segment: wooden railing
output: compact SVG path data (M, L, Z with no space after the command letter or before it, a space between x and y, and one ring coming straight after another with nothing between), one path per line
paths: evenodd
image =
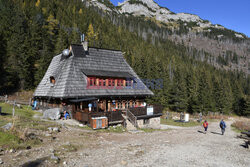
M135 116L147 115L147 111L146 107L132 107L134 108L129 108L129 111Z
M122 111L120 110L116 110L118 111L106 112L90 112L92 113L86 112L82 112L78 111L76 112L72 112L72 114L73 118L81 122L86 123L90 123L90 119L93 117L100 117L105 116L109 119L108 120L109 123L118 121L122 121L125 119L122 116Z
M132 107L134 108L129 108L130 112L134 113L133 114L133 115L138 116L148 115L147 114L147 108L145 107ZM153 115L162 114L163 108L163 106L159 105L153 105Z
M90 123L90 119L93 117L100 117L105 116L108 118L108 122L110 123L119 121L123 121L125 119L122 117L122 113L125 112L127 117L133 125L137 127L137 119L139 119L139 117L148 116L147 113L147 108L145 107L133 107L135 108L130 108L127 110L120 110L104 112L98 112L94 111L90 112L79 112L81 111L72 112L72 114L73 118L81 122L88 123ZM162 112L163 107L159 106L154 106L154 111L153 115L155 116L159 116Z
M137 122L137 118L131 111L127 110L126 115L127 119L137 128L138 127Z

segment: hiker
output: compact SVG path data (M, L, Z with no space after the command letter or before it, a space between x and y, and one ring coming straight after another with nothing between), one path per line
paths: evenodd
M67 118L70 118L70 116L68 112L66 111L64 111L64 117L67 121Z
M203 124L204 130L205 130L205 134L206 134L208 126L208 122L205 120Z
M221 130L223 136L225 131L226 125L226 124L223 119L222 119L220 123L220 126Z
M199 115L199 122L202 122L202 112L200 112Z

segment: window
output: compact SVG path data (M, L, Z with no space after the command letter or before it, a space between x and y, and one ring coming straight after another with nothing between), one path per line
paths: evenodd
M55 79L52 75L50 78L50 83L55 84Z
M103 83L104 85L104 80L103 79L99 79L99 85L97 86L104 86Z
M125 81L121 79L120 82L121 82L121 86L124 86L123 82Z
M112 84L112 79L108 79L108 86L111 86Z
M108 89L109 89L108 87L112 87L110 88L117 86L115 87L120 87L120 88L125 86L128 85L127 81L125 79L109 78L108 79L104 78L88 77L87 81L88 86L92 87L95 86L106 87Z
M119 78L117 81L117 85L118 87L121 86L121 80Z
M96 79L94 78L89 78L89 84L87 85L91 86L95 86L96 84Z
M131 87L132 85L132 80L126 80L126 87Z

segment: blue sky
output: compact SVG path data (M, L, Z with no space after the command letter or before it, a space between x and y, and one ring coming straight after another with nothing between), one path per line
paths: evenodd
M161 6L169 8L172 11L176 13L180 13L181 12L195 14L199 16L203 19L209 20L210 21L214 24L221 24L227 28L246 34L249 38L250 36L250 0L153 0L156 2ZM117 6L118 2L122 2L125 0L112 0L110 1Z

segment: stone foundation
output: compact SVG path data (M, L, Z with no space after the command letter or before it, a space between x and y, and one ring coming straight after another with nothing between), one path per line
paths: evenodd
M138 120L137 121L138 128L153 128L158 129L160 126L160 117L157 117L155 118L144 119Z

